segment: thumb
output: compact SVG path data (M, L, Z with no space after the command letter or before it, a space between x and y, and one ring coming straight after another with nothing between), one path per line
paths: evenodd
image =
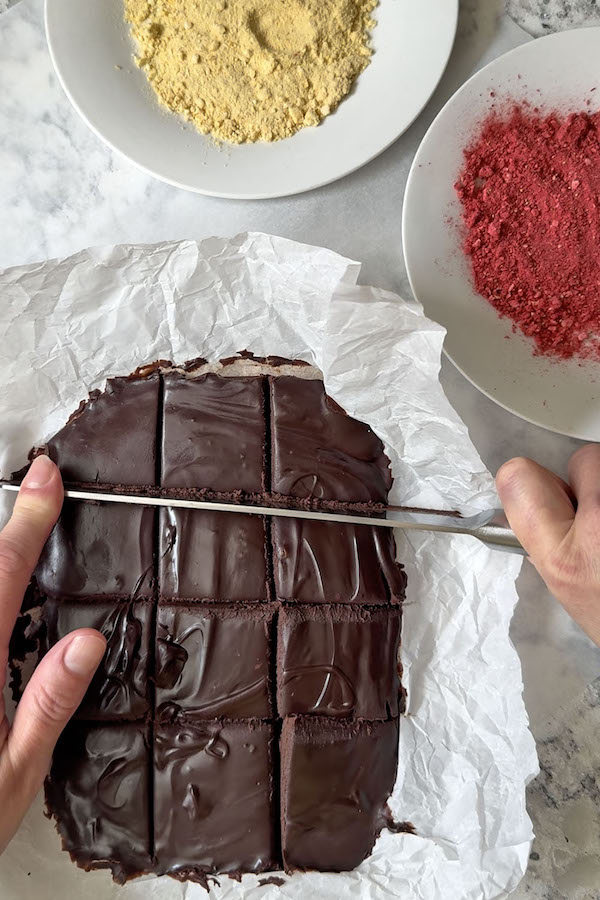
M559 547L571 530L576 516L569 485L553 473L528 458L515 458L504 464L497 473L496 482L499 495L508 519L512 528L537 568Z
M105 652L107 642L100 633L91 629L80 629L66 636L49 650L35 670L18 706L6 747L14 779L15 799L20 808L19 820L26 810L39 789L48 770L53 749L60 734L80 703Z

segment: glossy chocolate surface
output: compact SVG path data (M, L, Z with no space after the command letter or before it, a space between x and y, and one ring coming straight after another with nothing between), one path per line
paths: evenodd
M268 600L267 551L265 525L262 517L205 511L172 509L162 509L160 513L159 586L161 597L167 599L222 600L251 602Z
M349 417L326 395L322 381L300 379L289 376L270 378L272 470L272 491L295 497L352 502L376 502L385 503L391 483L389 463L380 440L367 425Z
M78 628L94 628L101 632L107 640L106 653L76 714L80 719L139 719L149 712L148 664L151 653L151 639L153 608L151 603L117 601L89 603L48 600L44 604L42 613L47 633L46 642L49 649L63 637Z
M273 517L271 524L273 547L273 567L276 596L280 600L313 603L384 604L402 601L404 595L405 575L395 562L395 544L392 529Z
M50 596L65 598L91 598L108 596L130 598L152 596L154 523L155 511L147 507L80 501L66 501L59 518L45 546L34 574L41 592Z
M187 720L176 718L174 722L158 723L156 729L154 786L155 802L155 850L158 871L199 870L205 872L259 872L275 867L274 819L271 752L274 728L269 724L247 723L220 724L191 718Z
M105 392L95 391L66 424L48 443L49 456L59 465L64 482L92 482L128 485L155 485L157 472L156 443L160 380L158 374L146 378L122 377L109 379Z
M300 717L284 719L280 745L281 763L282 846L285 870L314 869L325 871L346 871L354 868L371 852L377 836L388 818L387 801L395 781L398 750L398 721L352 724L340 721Z
M97 627L107 636L108 651L76 716L58 745L47 787L48 806L75 861L85 868L110 867L119 882L142 872L164 873L205 884L218 873L232 874L312 867L334 871L355 867L370 851L380 829L389 823L385 806L394 781L397 751L399 682L396 659L406 576L396 563L393 536L389 529L230 514L67 501L36 570L49 646L76 627ZM95 481L140 493L161 491L191 498L211 491L236 501L254 493L283 504L363 504L367 510L386 500L391 478L381 442L365 424L350 419L326 397L320 382L290 378L160 375L152 365L150 378L112 379L105 395L94 395L48 445L70 480Z
M164 375L164 413L162 447L162 487L204 488L221 492L260 492L266 489L264 470L264 452L266 437L264 410L264 379L259 377L239 378L222 377L211 373L192 379L183 378L177 373Z
M151 868L150 819L148 796L149 766L148 731L145 725L120 723L108 725L74 723L67 726L58 742L46 788L46 797L49 809L56 817L64 846L78 864L86 868L108 867L112 869L115 880L122 881Z
M207 607L160 606L157 616L156 655L156 704L159 711L165 703L174 704L199 718L269 718L273 713L270 695L270 650L274 611L274 605L261 604L251 608L217 605Z
M342 718L387 719L399 715L398 649L400 640L401 610L374 610L357 607L322 606L318 607L302 606L282 608L278 621L278 641L277 706L279 715L315 715Z

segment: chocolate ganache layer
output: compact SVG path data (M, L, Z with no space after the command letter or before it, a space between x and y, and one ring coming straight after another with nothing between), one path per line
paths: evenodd
M59 742L46 786L47 806L73 859L85 869L108 867L119 883L147 871L206 884L215 875L315 869L335 872L354 868L370 853L380 830L391 822L387 802L395 781L401 693L398 659L405 578L390 529L220 513L67 501L37 567L32 588L42 607L38 630L42 653L76 627L96 627L107 637L107 653L76 715ZM202 495L299 505L375 510L387 502L392 477L382 443L367 425L351 418L326 395L322 382L299 367L284 375L244 359L252 374L236 375L229 366L200 374L157 364L133 376L110 379L104 392L94 391L46 447L68 483L106 490L195 497ZM25 640L26 630L20 627L12 647Z

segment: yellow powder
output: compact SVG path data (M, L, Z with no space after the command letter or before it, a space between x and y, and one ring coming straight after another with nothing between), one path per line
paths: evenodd
M139 48L137 60L161 102L190 121L200 130L221 140L235 143L277 140L292 135L302 127L317 125L349 92L355 80L371 60L370 30L375 24L371 14L378 0L124 0L126 17Z

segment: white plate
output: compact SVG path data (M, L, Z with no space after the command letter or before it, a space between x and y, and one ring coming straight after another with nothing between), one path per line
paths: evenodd
M502 56L471 78L451 99L433 123L418 152L409 177L405 199L403 228L406 265L414 294L423 304L427 314L445 326L448 332L445 344L446 353L460 371L482 392L508 410L537 425L584 440L600 441L600 364L576 360L556 362L533 354L533 345L527 338L512 333L510 320L499 318L493 308L472 290L469 265L460 247L460 206L453 187L463 163L462 152L492 103L508 98L533 100L545 108L584 109L588 97L594 110L600 105L600 28L590 28L548 36L522 46Z
M111 146L147 172L176 186L209 195L239 199L262 199L298 193L326 184L350 173L378 155L406 130L429 100L445 68L453 43L457 24L458 0L381 0L376 16L373 60L358 80L355 90L320 127L303 129L292 137L276 143L217 147L213 141L158 105L144 75L133 63L134 46L123 18L123 0L46 0L46 27L50 51L58 76L72 103L89 126Z

